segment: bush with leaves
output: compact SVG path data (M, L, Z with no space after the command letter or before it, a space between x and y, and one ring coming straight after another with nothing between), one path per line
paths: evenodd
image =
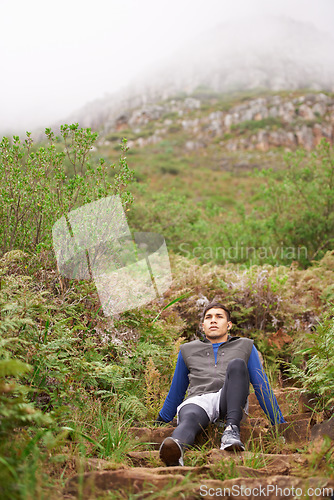
M92 133L90 129L79 128L78 124L60 126L61 138L56 137L50 128L45 130L47 145L37 147L33 142L31 134L27 132L27 138L23 143L18 136L14 136L12 145L5 136L0 143L0 195L2 202L0 208L0 253L3 254L13 249L35 251L44 248L51 249L51 229L56 220L73 209L90 202L114 194L120 194L124 207L132 202L132 195L124 189L132 179L133 172L129 169L124 154L127 150L126 139L122 143L118 169L113 165L107 165L103 159L90 162L91 151L97 138L97 133Z
M334 148L324 139L312 153L300 150L285 155L286 168L277 170L269 169L255 172L255 177L260 183L254 199L248 208L243 201L235 201L234 210L223 212L220 204L205 203L201 224L196 224L193 228L193 240L197 238L197 252L192 251L193 242L188 238L178 249L178 253L184 253L187 257L197 256L202 263L211 260L217 263L234 262L244 263L248 266L253 265L290 265L295 260L303 267L308 267L314 259L321 259L329 249L334 248ZM250 177L254 177L254 173L250 173Z
M7 439L0 439L0 497L13 499L30 498L35 494L39 498L38 488L46 489L54 477L43 477L45 470L57 471L58 481L73 471L74 465L61 467L64 461L68 463L76 456L79 461L96 454L116 461L125 460L125 453L132 447L127 429L134 420L141 422L147 418L148 409L145 405L147 385L144 375L151 358L160 371L163 385L167 386L170 377L169 354L174 348L173 342L183 325L176 317L174 321L160 318L153 323L159 311L157 304L152 310L127 311L117 320L103 317L98 308L98 299L93 283L86 281L72 281L64 294L59 290L58 279L53 269L36 269L35 265L41 255L30 256L18 250L7 253L0 261L0 328L2 340L0 354L0 422ZM52 427L45 429L46 423L52 419ZM160 391L169 389L160 387Z
M333 147L323 138L318 147L309 155L303 150L288 154L284 157L288 168L279 171L267 170L260 173L261 177L265 180L261 200L266 202L260 210L268 232L272 237L272 246L283 247L288 251L294 249L296 253L296 258L302 265L309 265L315 258L319 259L330 249L334 248L334 154ZM288 263L287 257L282 256L281 263Z
M28 272L24 263L34 261L35 257L27 257L13 250L0 260L1 290L0 288L1 330L3 339L14 338L21 340L11 346L12 357L23 363L29 363L33 368L21 377L30 387L31 398L42 408L48 411L53 410L60 414L67 407L80 404L83 395L87 395L104 399L121 398L125 406L138 394L142 394L146 387L144 376L148 360L152 357L153 362L162 366L161 375L170 374L170 353L175 348L173 343L182 327L182 323L178 317L151 322L158 311L127 311L119 320L103 317L98 307L98 297L93 283L86 281L71 283L64 297L60 297L44 285L44 289L37 291L35 278L20 273ZM10 264L14 268L13 258L17 264L15 274L10 272ZM123 337L123 331L127 341L119 340ZM66 424L66 417L61 421Z
M198 165L198 170L190 170L188 163L192 164L187 157L180 157L178 167L183 176L175 184L160 175L152 177L146 186L142 181L136 188L136 206L130 216L131 225L139 230L144 227L164 235L169 249L188 258L198 258L201 264L212 262L219 264L231 263L243 263L248 267L252 265L291 265L295 260L304 268L311 265L312 260L322 258L328 250L334 248L334 160L333 147L324 140L311 153L302 150L285 154L284 160L275 155L270 162L275 168L255 172L251 169L247 174L248 178L238 179L237 173L231 174L223 171L218 174L209 170L210 161L207 167ZM172 160L168 156L163 159L167 164ZM152 172L159 167L152 164ZM232 161L232 157L226 155L226 160ZM263 157L260 161L268 162Z
M22 466L26 457L29 461L29 452L34 448L36 439L31 437L38 429L37 438L46 431L53 421L50 415L46 415L32 404L29 397L31 389L28 385L22 382L22 378L32 371L32 366L13 357L11 351L17 343L22 342L17 338L0 339L0 479L0 497L6 499L13 499L20 498L18 484L23 473ZM16 437L20 437L20 448L17 452L13 451L13 441ZM2 322L1 327L1 333L3 333L4 326ZM28 344L24 343L26 348Z
M19 366L32 365L27 373L22 372L21 377L30 387L30 396L45 409L50 409L68 405L84 390L112 394L124 386L128 379L125 372L125 367L120 364L107 362L106 358L108 347L100 345L97 336L93 334L93 323L86 325L85 306L81 303L84 290L89 293L85 286L77 284L77 290L69 289L69 300L62 305L47 292L36 292L28 276L16 276L14 281L11 276L3 279L0 293L1 323L1 331L3 339L15 338L16 342L11 347L11 352ZM75 296L80 297L78 293L82 295L77 304L71 303Z
M290 368L291 376L299 380L304 390L308 392L317 395L319 399L319 404L322 408L331 409L331 415L334 407L334 307L332 311L327 313L324 317L323 321L319 323L315 332L311 334L306 334L305 339L298 341L299 348L296 353L297 356L306 358L306 371L295 364L291 364ZM306 344L306 347L300 348L301 343Z
M12 357L8 347L11 344L18 342L18 339L12 338L0 340L0 436L4 437L9 431L19 426L42 425L47 425L52 421L48 415L44 415L30 403L27 396L31 388L21 383L19 379L33 369L30 365Z

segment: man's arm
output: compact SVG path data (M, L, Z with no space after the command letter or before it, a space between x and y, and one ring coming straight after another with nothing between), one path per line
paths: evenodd
M176 366L172 382L170 389L163 406L159 413L157 421L170 422L174 417L176 413L178 407L182 402L184 398L189 382L188 375L189 371L183 359L182 355L180 350L178 357Z
M261 407L273 425L286 422L278 405L276 398L272 390L259 358L257 350L254 345L248 362L248 368L250 379L255 391L255 393Z

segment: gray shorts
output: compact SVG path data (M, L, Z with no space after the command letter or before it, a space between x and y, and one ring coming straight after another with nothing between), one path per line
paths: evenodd
M194 396L186 399L182 404L178 406L177 411L177 423L179 423L179 412L182 407L188 404L195 404L199 406L205 410L211 422L215 422L219 417L219 407L220 395L222 390L221 388L218 392L203 394L204 395Z
M199 406L204 409L208 416L211 423L214 423L219 417L219 405L222 388L217 392L205 394L188 398L181 404L177 408L177 424L179 424L179 412L181 408L187 404L195 404ZM248 397L246 404L244 408L244 412L248 415Z

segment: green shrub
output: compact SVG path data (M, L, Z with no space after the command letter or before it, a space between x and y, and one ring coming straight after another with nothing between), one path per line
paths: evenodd
M50 415L44 415L29 399L30 387L21 380L32 371L32 366L14 357L11 351L15 345L22 342L17 338L6 338L0 340L0 479L0 497L6 500L20 498L19 490L22 483L22 477L32 465L31 453L35 448L36 441L42 436L53 421ZM10 327L17 327L19 322L3 321L1 325L1 334ZM14 442L18 437L21 441L17 451ZM23 341L23 347L27 350L28 344Z
M9 338L0 340L0 436L2 440L7 435L8 431L12 430L19 426L21 427L26 426L37 425L41 426L50 424L51 420L49 416L44 415L32 405L27 396L30 390L28 386L21 383L20 378L32 370L31 366L17 359L13 358L8 347L19 339Z
M324 139L310 156L303 150L287 154L285 158L287 167L284 171L275 171L271 170L263 171L259 174L265 181L262 190L263 205L257 209L265 223L265 227L272 240L272 245L281 245L287 249L292 248L297 252L298 257L294 259L300 262L304 266L309 265L312 260L321 258L329 249L333 248L334 238L334 162L333 147ZM284 257L280 262L287 263ZM298 251L305 247L306 251Z
M125 137L129 140L133 140L137 138L137 136L133 131L133 130L129 128L117 131L115 131L110 133L105 136L105 139L112 142L116 141L119 143Z
M178 124L173 124L175 125L171 125L168 129L168 133L173 134L180 132L182 130L182 126Z
M102 158L97 165L89 163L90 153L97 138L97 133L92 133L90 129L82 129L76 124L61 126L61 140L55 137L51 129L46 129L47 145L36 148L29 133L23 144L18 136L14 136L12 145L5 136L0 143L0 195L2 202L0 206L0 255L14 249L34 251L44 248L51 249L51 228L58 218L81 205L112 194L121 194L124 205L131 203L133 197L124 189L132 178L132 173L129 169L124 154L127 149L124 139L117 175L112 176L111 171L117 167L113 165L107 166Z
M334 405L334 312L334 308L332 311L327 313L322 321L318 326L315 332L311 334L307 334L303 343L307 346L299 350L295 353L306 358L306 370L302 369L295 364L290 365L291 376L299 380L304 390L310 393L316 394L319 398L319 405L328 409L331 407L331 415ZM299 339L299 346L301 342Z
M246 121L231 125L231 131L240 131L241 133L248 130L253 131L261 129L268 127L273 128L273 127L280 128L284 125L281 120L273 117L267 117L269 118L264 118L260 120L246 120Z

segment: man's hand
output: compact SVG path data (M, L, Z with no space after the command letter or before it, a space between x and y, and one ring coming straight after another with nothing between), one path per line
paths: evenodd
M159 425L160 426L167 423L167 422L164 421L160 415L160 414L159 412L158 416L154 422L155 425Z

